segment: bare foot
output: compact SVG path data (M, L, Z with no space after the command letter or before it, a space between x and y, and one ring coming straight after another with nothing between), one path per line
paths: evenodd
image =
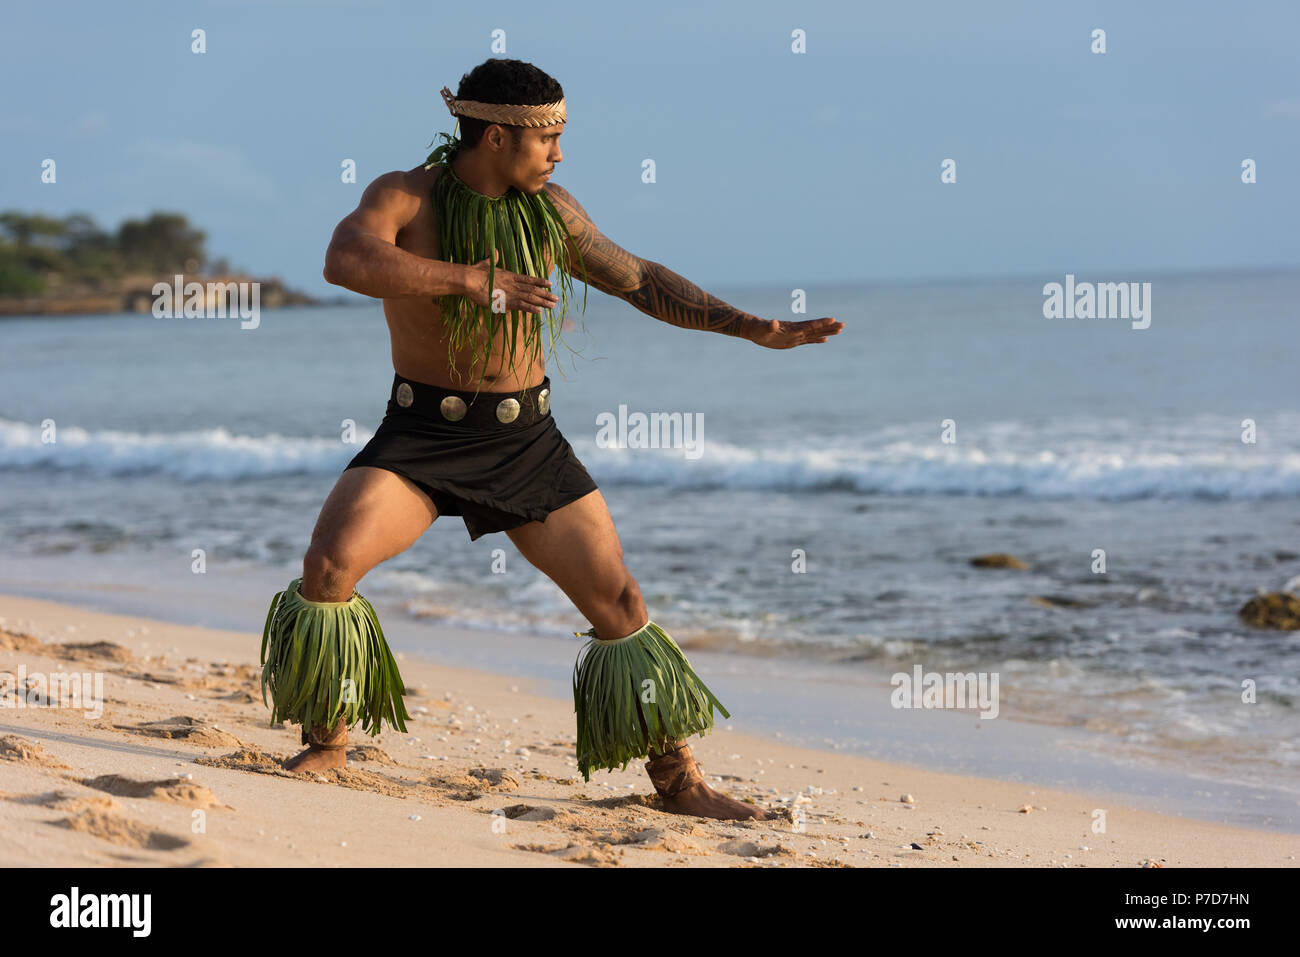
M342 768L346 766L346 747L347 729L341 717L331 731L322 725L313 727L309 736L305 736L309 742L309 748L281 763L284 769L292 772L303 773L321 771L334 768Z
M774 816L755 805L739 801L713 790L702 782L692 785L674 796L663 798L664 810L670 813L684 814L726 820L748 819L769 820Z
M662 800L666 812L726 820L738 820L742 819L767 820L775 816L758 807L736 800L713 790L704 783L702 772L689 747L683 742L667 742L662 752L651 758L644 766Z

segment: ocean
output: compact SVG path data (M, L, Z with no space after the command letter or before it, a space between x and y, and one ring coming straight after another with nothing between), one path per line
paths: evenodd
M693 657L712 662L737 702L732 720L821 747L954 770L1113 789L1208 819L1300 831L1300 635L1245 626L1236 611L1258 592L1300 587L1299 272L1151 276L1149 327L1121 319L1045 319L1043 286L1063 276L902 284L806 284L808 314L791 316L788 287L708 288L735 306L772 318L838 317L846 327L826 343L782 351L666 324L592 290L585 316L550 365L553 417L602 489L650 613ZM269 597L297 575L319 508L343 467L380 424L394 372L380 304L265 311L254 329L235 319L163 319L133 315L0 321L0 590L259 633ZM412 548L375 569L360 584L406 652L543 678L564 695L561 661L588 626L559 589L521 558L501 533L470 543L459 518L443 517ZM927 672L998 675L997 719L891 708L891 677ZM666 447L615 447L607 440L643 413L678 413L691 432L664 433ZM1002 551L1023 560L1024 570L972 567L971 557ZM492 572L494 549L504 550L506 574ZM464 640L433 642L434 625Z

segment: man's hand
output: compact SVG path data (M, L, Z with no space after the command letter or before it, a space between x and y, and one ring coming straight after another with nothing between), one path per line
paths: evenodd
M788 349L804 344L826 342L828 337L839 333L844 327L844 323L828 317L814 320L798 321L784 321L774 319L762 324L756 324L749 338L758 345L774 349Z
M495 291L505 292L504 312L521 312L529 314L538 314L557 305L559 300L551 291L551 280L507 271L498 265L493 272ZM493 309L492 292L488 285L488 259L485 258L469 268L469 279L467 285L467 297L477 304L489 310Z

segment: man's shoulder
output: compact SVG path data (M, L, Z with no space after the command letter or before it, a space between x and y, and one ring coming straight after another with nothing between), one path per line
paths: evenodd
M570 192L559 184L553 181L548 181L543 188L552 201L558 205L561 203L577 206L577 202Z
M427 196L441 172L441 167L436 166L432 167L419 166L405 171L397 171L385 175L393 177L392 185L412 193Z
M422 166L409 170L396 170L384 173L374 179L365 190L372 194L405 194L415 198L423 199L427 197L440 172L439 168L426 169Z
M571 231L578 227L590 224L590 218L586 211L572 194L562 186L553 182L548 182L542 187Z

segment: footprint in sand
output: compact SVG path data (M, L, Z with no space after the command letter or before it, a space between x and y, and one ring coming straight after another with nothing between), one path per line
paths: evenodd
M472 768L465 773L435 774L426 776L418 783L433 792L432 797L436 804L445 799L467 802L481 799L484 795L493 791L512 791L520 788L520 780L508 769L483 768Z
M584 807L612 810L619 810L629 808L636 810L650 810L663 811L662 800L657 794L650 795L637 793L606 798L588 798L582 794L576 795L575 800L580 801Z
M778 844L762 845L754 841L741 838L727 841L717 846L717 850L729 854L747 858L762 858L774 856L787 857L797 856L792 851Z
M559 859L591 866L606 867L619 866L624 852L607 846L566 843L551 845L531 843L529 844L513 845L514 849L542 853Z
M0 738L0 760L14 761L34 766L57 769L70 769L68 765L53 757L39 744L14 735L6 735Z
M156 799L184 805L193 808L225 807L208 787L177 779L166 779L150 781L135 780L119 775L109 774L91 778L80 779L80 783L91 788L121 797Z
M284 770L278 758L262 751L254 746L244 746L233 752L217 757L199 757L194 759L195 763L206 766L261 773L278 774L289 777L301 777Z
M116 729L147 736L183 740L188 743L207 748L241 746L243 742L234 736L214 728L200 719L188 716L175 716L161 721L147 722L135 725L112 725Z
M87 808L79 813L50 824L91 835L116 845L153 850L171 851L190 845L188 840L165 832L154 830L128 818L97 808Z
M91 795L77 794L67 791L57 790L27 795L7 795L5 799L20 804L35 805L67 813L78 813L88 809L94 809L107 812L121 810L121 806L110 797L103 795Z
M47 643L42 650L46 653L66 659L77 659L87 657L99 658L121 663L127 663L135 660L134 654L121 645L106 641L98 642L72 643Z
M517 820L530 822L553 821L563 822L572 818L570 813L561 809L544 806L532 806L525 804L507 806L501 810L505 817L511 820Z
M373 763L388 766L398 766L398 762L378 746L370 745L357 745L346 749L346 759L352 761Z
M226 694L220 694L215 696L216 700L245 704L256 703L259 699L250 692L242 690L237 690Z
M4 629L0 629L0 650L30 653L39 653L45 645L40 639L25 633L12 632Z
M613 832L609 838L609 843L616 845L634 846L645 850L660 850L668 852L701 855L709 853L707 849L668 830L657 828L649 828L630 832Z
M466 775L485 783L494 790L510 791L517 790L520 786L520 782L516 775L507 769L477 767L469 770Z
M634 829L603 829L598 833L584 826L579 816L560 808L520 804L504 808L500 811L510 820L532 822L549 822L570 832L560 844L515 844L516 848L547 854L566 860L598 866L617 866L620 862L625 848L681 854L704 855L711 853L708 849L669 830L657 828ZM574 839L580 833L591 842Z

